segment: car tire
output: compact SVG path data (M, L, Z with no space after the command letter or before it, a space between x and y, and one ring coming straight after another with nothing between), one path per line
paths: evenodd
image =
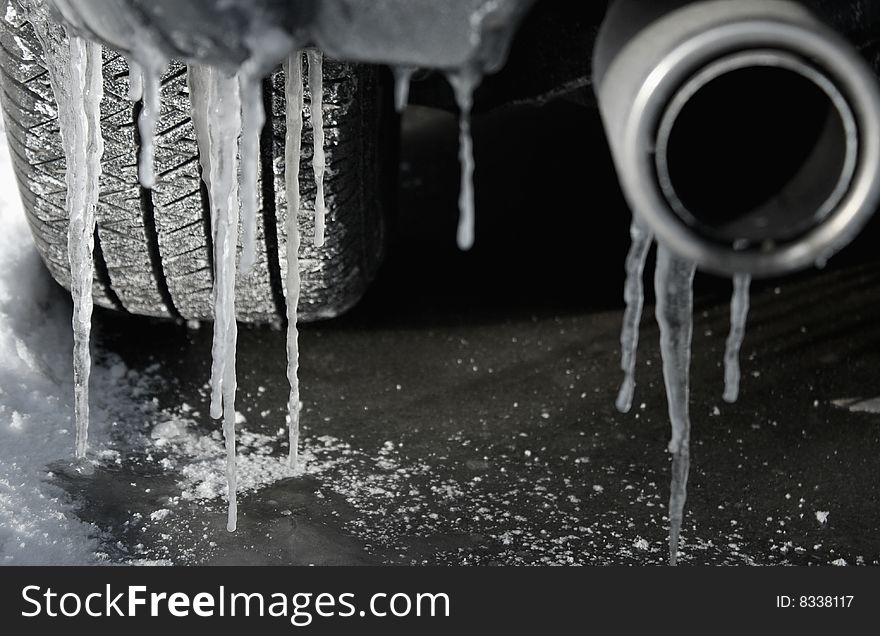
M156 185L151 191L140 187L137 178L139 140L135 123L141 104L128 102L128 69L124 56L105 48L103 55L104 96L100 107L105 146L99 203L96 215L94 300L97 305L141 315L191 320L212 319L213 264L207 191L200 177L198 149L190 117L186 66L172 61L161 81L162 104L155 144ZM315 190L311 166L312 135L307 96L300 183L302 206L298 219L302 242L298 261L303 278L298 318L307 321L337 316L353 306L363 295L383 256L390 175L396 155L392 101L380 68L325 61L323 108L326 133L327 168L324 185L328 207L326 244L320 249L312 246ZM57 119L57 110L40 45L31 26L8 10L0 26L0 95L13 162L27 217L38 249L52 276L63 286L69 286L70 268L67 258L66 169ZM285 256L287 206L284 191L284 75L280 68L262 83L268 121L261 137L260 196L257 260L252 271L237 281L237 315L243 322L282 322L286 313L283 283L287 267Z

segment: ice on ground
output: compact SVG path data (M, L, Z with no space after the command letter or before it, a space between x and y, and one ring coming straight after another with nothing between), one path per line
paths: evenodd
M880 414L880 397L863 399L861 398L845 398L833 400L832 404L839 408L844 408L852 412L861 413Z

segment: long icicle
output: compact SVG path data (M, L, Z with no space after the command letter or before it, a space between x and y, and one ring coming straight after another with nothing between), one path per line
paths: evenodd
M725 378L725 385L723 399L729 403L734 403L738 400L740 388L741 373L739 356L745 334L750 302L749 296L750 292L751 276L744 274L738 274L733 277L733 293L731 303L730 330L727 340L724 358Z
M669 449L673 457L669 510L670 526L670 563L674 565L677 561L679 542L687 491L689 467L690 422L689 415L689 376L693 327L693 281L696 269L694 264L676 257L661 245L658 249L655 277L656 303L656 316L660 329L660 339L664 376L672 434Z
M457 233L457 241L459 249L466 251L473 247L475 240L474 172L475 167L471 129L471 113L473 105L473 93L480 80L479 74L469 70L463 69L448 75L448 79L453 88L459 111L459 160L461 168L461 179L459 199L460 218Z
M28 17L42 46L58 111L58 120L66 162L66 195L65 210L69 220L68 235L68 258L70 266L70 287L74 307L72 322L73 332L74 410L76 426L75 457L85 457L88 447L91 319L93 306L92 290L94 265L93 256L96 206L98 202L104 145L101 128L100 104L103 96L102 59L101 46L67 32L52 20L44 3L26 5Z
M212 351L211 396L211 415L215 420L222 417L226 451L226 472L228 488L228 510L227 529L233 532L237 526L237 481L235 455L235 417L237 324L235 318L235 292L239 213L238 180L238 140L241 129L241 105L237 80L211 68L191 65L188 72L194 126L199 145L203 171L209 192L214 250L214 310L215 318Z
M289 465L292 471L297 470L299 462L298 456L300 415L300 397L298 371L299 355L297 316L301 282L299 268L300 237L298 223L298 216L300 204L300 170L304 104L303 91L302 51L296 51L288 60L285 70L287 103L286 108L285 169L285 182L287 205L286 234L286 258L287 264L286 281L287 343L289 395L288 405Z
M309 85L311 101L310 106L311 121L313 133L313 169L316 187L316 198L314 207L315 215L315 226L314 245L320 247L324 245L325 239L325 225L326 209L324 187L324 178L326 166L326 160L324 146L325 138L323 114L323 55L320 51L310 50L307 53L309 77Z
M643 228L634 220L631 225L630 231L632 243L626 261L626 279L624 297L626 304L620 340L621 346L621 368L624 373L624 379L621 385L615 407L622 413L627 413L631 410L635 387L635 374L639 337L639 328L644 302L644 289L643 274L648 253L653 242L653 234Z
M93 308L92 287L94 271L93 249L96 223L95 216L99 193L99 181L102 170L101 163L104 147L101 128L100 103L103 95L102 54L100 45L70 35L71 90L74 103L78 97L83 101L73 117L81 120L75 124L77 131L71 147L72 153L67 155L68 186L67 198L69 219L68 253L71 270L71 290L74 303L73 311L76 432L76 457L85 457L88 443L91 316Z

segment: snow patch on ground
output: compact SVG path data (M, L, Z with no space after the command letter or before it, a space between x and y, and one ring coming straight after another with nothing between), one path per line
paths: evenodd
M71 462L73 455L74 437L71 353L72 346L70 305L47 275L34 248L21 206L4 132L0 131L0 244L0 564L72 564L97 562L95 528L78 520L62 492L48 484L49 466L55 462ZM101 445L103 412L97 409L93 431L96 447ZM109 379L105 369L93 379L99 392Z

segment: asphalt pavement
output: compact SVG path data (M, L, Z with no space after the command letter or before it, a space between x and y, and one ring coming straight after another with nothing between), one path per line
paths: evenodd
M477 243L470 254L456 249L458 178L456 122L452 115L412 110L405 116L399 206L390 253L373 287L350 315L301 328L301 362L304 449L310 466L304 477L277 477L273 467L286 454L284 422L287 394L284 333L268 327L240 329L238 408L252 487L239 497L239 531L226 533L224 500L198 490L205 471L216 470L217 425L208 418L206 383L210 372L210 331L101 312L96 316L97 359L123 360L132 380L131 403L144 408L114 423L114 448L86 472L58 466L52 479L72 497L81 518L100 527L108 561L196 564L666 564L669 426L650 297L645 308L634 412L622 416L613 407L619 380L619 336L629 215L618 189L596 111L560 101L538 110L514 109L481 117L475 122ZM738 405L721 401L730 281L700 275L697 282L692 408L692 467L681 564L871 564L880 562L880 404L869 401L880 395L880 228L875 222L853 248L822 271L756 283L743 355L743 384ZM185 419L189 442L157 443L156 426ZM212 445L195 448L203 435Z

